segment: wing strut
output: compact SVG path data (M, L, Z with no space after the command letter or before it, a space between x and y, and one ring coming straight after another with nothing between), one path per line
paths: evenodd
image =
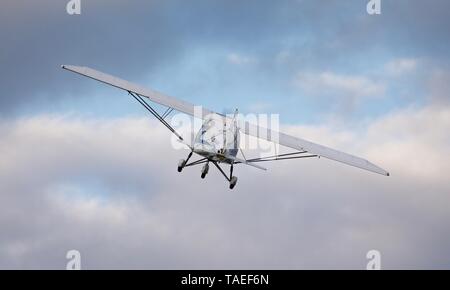
M298 152L289 153L283 154L270 156L258 158L249 159L245 160L250 163L256 162L275 161L280 160L297 159L301 158L318 157L318 155L313 155L311 154L303 155L309 152L305 151L300 151Z
M168 108L162 116L147 103L139 94L128 91L128 93L132 96L144 107L153 115L165 126L183 142L183 138L174 130L172 126L165 121L165 117L167 117L173 110L173 108Z

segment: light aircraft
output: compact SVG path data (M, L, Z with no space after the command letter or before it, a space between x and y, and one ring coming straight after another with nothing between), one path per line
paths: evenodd
M204 108L201 109L201 116L195 115L195 106L189 103L153 90L148 89L127 81L90 68L68 65L62 65L63 69L82 75L115 87L124 90L141 104L177 137L179 141L189 147L190 152L187 158L179 161L177 169L180 173L185 167L204 164L201 170L201 177L205 178L209 170L209 163L213 164L223 175L229 183L229 188L233 189L237 182L237 177L233 175L233 168L235 164L246 164L264 170L266 169L254 163L261 162L313 157L324 157L336 161L383 175L389 176L388 172L364 159L302 139L246 122L238 122L237 117L237 110L232 118L223 114L220 114ZM240 132L294 149L294 152L258 158L246 159L239 147L240 139ZM187 143L165 119L174 110L204 119L204 123L192 143ZM160 115L144 98L168 108ZM230 164L230 172L227 176L220 164ZM201 159L188 163L194 153L200 155ZM223 132L217 132L217 123L223 122ZM236 157L240 150L244 158ZM222 137L219 143L217 137Z

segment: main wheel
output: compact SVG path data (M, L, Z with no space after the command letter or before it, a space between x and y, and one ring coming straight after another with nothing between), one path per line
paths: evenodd
M177 167L178 172L181 172L182 170L185 166L186 165L186 161L183 159L181 159L178 164L178 169Z
M229 188L232 189L234 188L237 182L238 178L235 176L233 176L230 181L230 183Z
M201 177L203 180L206 176L209 170L209 164L207 163L202 167L201 173Z

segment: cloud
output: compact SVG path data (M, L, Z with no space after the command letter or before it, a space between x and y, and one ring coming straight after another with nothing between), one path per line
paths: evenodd
M5 120L0 124L0 231L0 268L65 268L65 253L73 248L81 251L83 268L187 268L365 268L367 251L374 249L381 250L383 268L448 268L450 233L448 228L450 196L447 174L450 162L450 141L446 134L450 129L450 108L431 106L423 109L408 108L376 120L362 132L337 131L332 125L312 126L293 126L285 129L293 134L365 157L389 170L393 175L387 178L323 159L314 159L268 164L269 170L264 172L248 167L237 167L235 173L240 180L232 192L221 175L213 169L205 180L200 179L200 168L188 168L180 174L176 172L177 159L186 157L187 151L177 151L171 148L169 132L154 121L133 118L113 119L82 119L72 116L57 115Z
M363 96L361 97L374 96L383 94L385 88L383 85L375 83L366 77L358 76L351 76L341 75L330 72L323 72L325 73L313 74L299 74L297 79L298 85L304 87L308 90L315 91L320 91L321 89L333 91L337 91L337 93L346 93L353 96Z
M318 5L316 1L284 1L277 3L270 1L248 1L238 7L229 1L147 1L137 0L129 2L106 0L86 1L82 5L82 16L68 16L65 10L67 1L46 0L34 1L4 0L0 13L0 38L2 42L0 53L0 115L8 116L24 109L34 110L63 102L67 102L93 91L97 86L92 82L81 81L61 71L59 66L63 63L90 66L144 84L154 84L156 79L166 79L169 87L177 87L173 80L173 71L186 71L185 78L202 79L203 75L214 76L221 81L231 78L236 71L216 71L220 64L208 52L238 51L241 56L250 55L262 64L280 51L278 65L271 64L258 66L258 72L239 77L250 87L246 95L260 95L261 83L271 84L270 80L287 75L300 68L315 71L334 71L344 66L365 66L383 61L387 54L397 58L407 55L435 60L439 64L448 64L449 45L447 28L450 21L446 14L449 7L448 1L436 0L431 4L418 1L389 1L383 4L383 13L378 17L371 17L366 13L365 6L360 0L346 1L330 1L325 5ZM204 49L202 62L209 64L209 70L204 71L187 66L192 55ZM200 82L203 90L215 82ZM275 85L264 90L281 90ZM233 82L228 87L237 87ZM267 74L264 79L259 74Z
M449 244L449 162L448 55L449 0L428 2L400 0L383 3L383 14L377 17L368 16L361 1L330 1L325 5L317 5L316 1L247 1L238 7L228 1L103 1L84 1L81 16L73 17L65 13L66 1L43 0L38 2L5 0L0 11L0 122L0 268L65 268L65 252L74 248L81 251L83 268L358 268L365 268L367 250L380 249L384 268L448 268ZM292 75L301 70L294 82L306 93L335 107L353 107L359 102L382 97L390 79L372 77L368 71L379 64L388 77L401 76L417 71L418 59L425 59L437 65L430 72L427 88L431 105L398 109L372 122L360 132L344 130L331 123L312 126L292 126L285 129L299 136L363 156L389 170L393 176L386 178L322 159L314 159L270 164L268 173L241 166L235 169L240 181L232 192L221 175L213 169L205 180L201 180L199 167L176 173L177 160L186 156L188 152L172 150L169 133L156 122L136 118L106 119L47 114L17 119L4 117L23 107L43 106L47 111L51 104L91 96L98 84L77 78L60 71L61 63L87 65L144 84L164 79L167 87L182 91L195 82L192 95L222 94L227 102L246 100L260 108L282 95L276 102L291 108L297 117L301 108L284 101L294 98L311 114L323 113L323 102L315 108L288 85ZM258 62L253 71L235 73L231 66L223 66L224 57L237 66ZM398 85L414 90L415 79ZM387 58L395 59L383 66Z
M385 84L377 80L373 80L361 75L345 75L332 72L310 73L312 72L299 72L294 79L294 85L296 86L308 96L324 98L326 100L331 100L337 104L341 104L341 108L345 108L345 110L351 110L355 109L356 105L365 98L379 98L383 97L386 90Z
M450 99L450 71L442 69L434 69L431 73L428 80L429 98L431 102L441 105L445 105L449 103Z
M400 58L401 59L396 59L389 62L385 65L386 72L390 75L395 76L401 76L415 71L417 67L418 62L416 59Z
M231 63L237 65L243 65L252 64L256 62L256 61L254 58L243 56L239 54L235 53L231 53L227 56L227 60Z

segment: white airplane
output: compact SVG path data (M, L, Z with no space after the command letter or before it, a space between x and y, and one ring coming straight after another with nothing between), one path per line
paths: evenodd
M98 71L90 68L68 65L62 65L63 69L68 70L126 91L142 105L175 135L179 141L188 146L191 151L186 160L182 159L178 164L178 172L182 171L185 167L203 164L200 177L205 178L209 170L210 161L222 173L229 183L229 188L233 189L237 182L237 177L233 175L233 165L238 164L246 164L264 170L266 169L254 163L260 162L281 160L314 157L323 157L389 177L388 172L364 159L295 137L245 122L239 123L237 119L237 110L233 118L202 108L201 116L195 116L195 106L189 103L140 86L119 78ZM246 159L243 154L243 158L236 157L240 149L240 132L294 149L294 152L258 158ZM165 119L174 110L196 117L200 117L205 120L195 139L191 144L187 143ZM164 113L160 114L143 99L147 98L152 102L168 107ZM221 163L230 164L230 175L226 174L221 167ZM201 159L188 163L194 153L200 155ZM217 132L217 125L223 123L223 130Z

